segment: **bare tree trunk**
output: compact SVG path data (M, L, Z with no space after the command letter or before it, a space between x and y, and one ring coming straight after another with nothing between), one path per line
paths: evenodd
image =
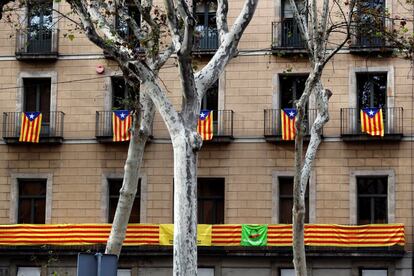
M189 131L185 130L185 137L179 137L173 139L174 161L174 248L173 275L178 276L197 276L197 169L197 153L189 138Z
M116 211L110 235L107 242L105 253L108 254L114 254L119 257L126 234L129 218L137 190L138 185L140 168L144 153L146 143L150 134L150 127L152 124L154 113L154 107L152 102L147 95L143 95L141 101L145 109L143 112L144 119L140 120L140 115L134 112L133 117L132 136L129 145L127 157L124 168L124 176ZM142 126L140 128L140 122L142 122Z

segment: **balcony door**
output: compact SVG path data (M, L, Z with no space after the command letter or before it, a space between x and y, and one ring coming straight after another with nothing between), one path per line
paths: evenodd
M380 30L384 29L385 25L385 18L384 14L385 8L385 0L363 0L361 1L357 1L357 46L364 47L380 47L384 45L384 37L377 34Z
M50 53L52 45L52 7L53 3L50 1L30 1L28 5L28 9L27 48L28 53Z
M290 4L289 0L283 0L282 3L282 23L281 21L282 27L282 46L285 47L304 48L304 44L297 24L294 18L294 14L292 6ZM297 8L301 14L305 14L305 8L306 6L304 1L296 1Z
M207 0L205 1L199 1L196 5L196 16L197 24L195 28L197 33L197 38L195 43L196 47L195 48L199 50L216 50L218 47L218 35L216 21L216 2Z
M201 106L201 110L213 110L213 135L218 135L220 132L219 127L220 127L219 123L219 119L220 114L218 114L218 92L219 94L218 85L218 81L216 81L207 91L205 95L202 100ZM224 120L220 120L221 122Z
M41 134L49 133L50 129L51 114L50 112L51 90L51 78L27 78L23 80L24 86L24 111L34 111L42 113L42 125Z

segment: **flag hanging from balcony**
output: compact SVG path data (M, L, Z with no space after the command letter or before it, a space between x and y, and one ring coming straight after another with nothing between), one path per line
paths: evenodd
M203 140L212 140L213 136L213 111L206 110L202 110L200 113L198 123L197 130L198 132L201 136Z
M21 128L20 133L19 142L26 142L39 143L39 139L41 127L42 119L42 114L39 112L22 112L21 121Z
M374 136L384 136L384 129L383 116L382 109L380 108L364 108L360 110L361 124L361 131L371 135Z
M115 110L117 111L113 111L113 121L112 119L113 127L113 141L116 142L126 141L130 140L131 135L130 130L130 129L132 125L132 119L131 112L127 110Z
M292 108L286 108L281 110L281 118L282 136L282 140L294 140L295 138L296 131L295 130L295 124L297 112L297 110Z
M242 224L241 241L240 245L245 246L266 246L267 244L268 225L256 225Z

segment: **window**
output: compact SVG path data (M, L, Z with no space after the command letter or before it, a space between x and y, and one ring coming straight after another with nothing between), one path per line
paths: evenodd
M294 178L292 177L284 176L279 178L279 223L286 224L291 224L292 222L293 195L293 184ZM305 217L305 223L309 223L309 185L308 183L307 188L305 195L305 206L306 210Z
M129 276L133 275L131 273L131 269L118 269L117 272L117 276Z
M280 269L280 276L295 276L295 272L294 269L293 269L284 268Z
M387 276L388 274L387 269L361 269L360 272L360 276Z
M357 24L357 45L362 47L366 47L381 46L384 44L384 38L380 35L377 34L384 29L385 25L384 17L385 5L385 0L363 0L357 2L356 6L358 11Z
M214 50L218 48L218 35L216 21L216 2L208 0L196 0L196 19L197 23L195 28L197 35L195 42L195 48L201 50Z
M281 108L295 108L295 101L299 100L304 91L305 85L307 79L307 75L280 75L280 86Z
M28 6L28 15L27 38L27 51L30 53L47 53L51 52L52 40L52 25L53 27L52 18L52 12L53 2L46 0L39 0L35 1L29 1Z
M290 4L289 0L283 0L282 3L282 47L292 47L303 48L304 44L301 36L299 28L294 17L293 9ZM297 7L300 13L305 13L305 1L296 1Z
M217 135L219 111L218 108L218 92L219 94L218 85L218 81L216 81L206 92L206 93L202 100L201 106L201 110L214 110L213 115L213 127L214 135Z
M50 116L51 94L51 78L23 78L24 92L24 106L23 111L38 111L42 113L42 129L48 129L50 121Z
M133 33L130 30L130 26L129 28L128 23L118 16L116 16L115 21L116 30L117 30L120 36L132 42L136 40ZM141 16L139 10L136 5L135 6L132 2L134 1L127 1L127 5L123 6L124 13L128 14L131 18L135 20L136 23L139 27L141 24ZM137 40L135 47L139 47L138 41Z
M224 178L198 178L197 189L198 211L198 224L224 224L224 185L225 181Z
M115 213L119 198L119 192L122 186L123 179L108 179L109 202L108 215L108 222L112 224L115 214ZM140 223L140 209L141 187L141 179L138 183L137 191L132 208L129 220L129 223Z
M123 77L116 76L111 77L112 95L112 109L126 109L127 104L126 100L128 99L129 95L129 89L127 89L125 81Z
M359 109L363 108L374 107L382 108L386 107L387 81L387 72L381 73L356 73L357 83L357 89L358 105Z
M387 205L387 193L388 187L387 182L388 176L361 176L357 178L357 209L358 217L357 224L387 223L388 219L387 212L388 214Z
M41 224L45 224L46 202L46 180L21 180L21 178L18 182L18 223Z
M40 276L41 274L41 268L39 267L18 267L17 270L17 276Z
M200 276L214 276L214 268L198 268L198 272L197 275Z

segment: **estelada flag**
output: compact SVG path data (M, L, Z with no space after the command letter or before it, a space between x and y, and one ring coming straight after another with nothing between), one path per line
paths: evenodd
M132 119L131 112L127 110L115 110L117 111L113 111L113 116L112 120L113 126L113 141L117 142L130 140L131 135L130 130L130 129L132 125Z
M213 111L206 110L202 110L199 116L197 130L198 132L201 136L203 140L212 140L213 136Z
M380 108L374 108L370 107L372 108L365 108L361 109L360 113L361 121L361 131L371 135L374 136L384 136L384 129L383 116L382 109Z
M22 112L21 121L21 127L19 139L19 142L26 142L39 143L39 141L42 119L42 114L39 112Z
M281 120L282 136L282 140L294 140L296 132L295 128L295 124L296 120L297 110L292 108L286 108L281 110Z
M211 246L212 229L212 225L202 224L198 224L197 227L197 245L200 246ZM162 245L173 245L174 228L174 224L160 224L159 227L159 244Z
M254 225L242 224L241 243L239 243L243 246L266 246L267 244L268 230L268 225Z

